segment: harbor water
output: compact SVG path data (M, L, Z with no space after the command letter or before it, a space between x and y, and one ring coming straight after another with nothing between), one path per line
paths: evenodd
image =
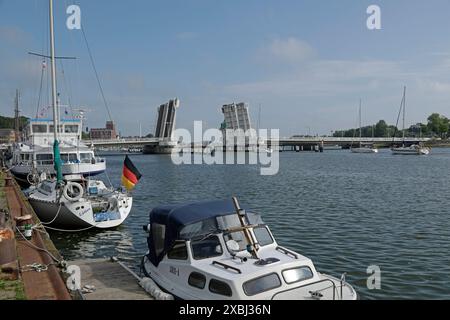
M191 165L175 166L168 155L130 155L132 161L144 176L134 192L134 205L128 220L118 229L106 231L93 231L77 234L51 233L55 244L67 260L116 256L134 269L139 270L140 260L147 250L146 236L141 227L148 223L148 214L153 207L170 203L181 203L226 198L238 196L242 204L261 214L280 244L311 258L319 271L339 277L346 271L348 281L354 286L362 299L450 299L450 149L434 149L431 156L392 156L389 150L381 150L380 154L353 154L347 150L318 153L280 153L280 174L273 176L260 176L259 166L237 165ZM119 187L124 155L107 156L108 177L115 186ZM381 290L368 290L368 266L378 266L381 270Z

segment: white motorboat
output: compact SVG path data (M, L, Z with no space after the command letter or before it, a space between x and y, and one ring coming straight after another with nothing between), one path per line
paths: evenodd
M31 205L39 217L44 227L64 231L78 231L95 228L102 229L113 228L118 226L123 223L128 216L131 210L133 202L133 198L126 193L106 187L102 181L98 180L88 180L80 176L65 176L64 185L60 187L55 179L42 181L37 187L33 187L25 192Z
M345 276L339 278L319 273L311 260L300 254L279 245L267 225L263 223L260 216L241 209L236 199L232 200L206 202L175 206L164 206L154 209L150 214L150 224L143 228L149 232L148 243L149 251L142 261L142 268L146 276L150 278L165 292L176 298L187 300L327 300L357 300L357 294L351 285L345 281Z
M48 175L55 175L53 153L54 135L53 120L43 119L32 119L24 130L24 141L13 145L12 152L12 157L9 163L10 171L22 185L27 185L32 184L38 175L44 172ZM106 168L106 161L102 158L96 157L93 149L81 142L82 125L81 120L75 119L69 120L62 120L60 126L59 139L62 164L62 171L63 175L82 175L86 177L91 177L105 172Z

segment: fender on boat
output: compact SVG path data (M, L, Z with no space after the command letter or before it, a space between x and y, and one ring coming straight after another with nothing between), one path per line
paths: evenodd
M140 282L140 286L153 297L157 300L174 300L174 296L170 294L166 293L159 288L153 280L147 277L144 277Z

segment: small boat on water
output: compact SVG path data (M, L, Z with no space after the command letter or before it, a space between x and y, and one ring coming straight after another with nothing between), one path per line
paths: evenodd
M422 144L414 144L410 146L406 146L405 139L406 141L405 130L406 108L406 87L404 87L403 97L402 100L398 120L399 120L401 111L403 114L403 126L402 130L403 134L403 139L402 146L392 147L392 154L397 155L428 155L431 153L431 149L423 146ZM398 123L400 121L397 121L397 125ZM395 140L395 133L394 138Z
M370 154L377 153L379 152L378 149L375 148L370 146L365 146L361 145L360 147L356 148L351 148L351 152L353 153Z
M400 147L392 148L392 154L397 155L428 155L430 154L430 150L429 148L418 145L412 145L408 147L404 146Z
M351 285L346 282L344 275L340 279L318 272L311 260L300 254L279 245L268 227L257 214L241 209L236 198L230 200L194 203L185 205L164 206L153 209L150 215L150 224L143 228L149 232L148 241L149 250L142 260L142 269L145 275L153 280L160 289L176 298L187 300L351 300L357 299L357 294Z
M354 148L352 144L351 151L352 153L365 154L371 154L378 153L378 149L372 146L368 145L363 145L361 141L362 139L362 102L360 99L359 114L359 137L360 139L359 146L355 148Z
M29 202L39 217L44 227L57 230L66 231L80 231L93 228L102 229L113 228L118 226L123 223L128 216L131 210L133 202L133 198L125 192L106 187L104 183L100 180L85 179L81 175L64 176L63 184L59 185L56 179L48 180L44 180L36 186L25 191Z
M50 129L53 133L52 141L45 141L54 145L48 158L54 166L55 177L47 177L45 173L40 175L31 188L25 192L28 199L45 228L61 231L82 231L93 228L113 228L123 223L128 216L131 210L133 199L127 192L106 187L102 181L86 179L81 175L64 175L63 170L64 153L61 152L60 143L60 138L64 138L64 133L58 128L64 128L59 117L57 98L56 65L53 8L53 0L49 0L50 34L50 49L53 117L51 126L43 125L41 132L47 134ZM124 166L122 181L127 190L131 190L140 179L140 175L127 156ZM72 130L78 133L82 130L78 126ZM73 140L75 145L81 141Z

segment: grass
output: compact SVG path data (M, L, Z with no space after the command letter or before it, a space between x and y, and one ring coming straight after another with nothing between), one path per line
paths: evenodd
M24 289L22 281L18 280L11 281L7 280L0 280L0 300L27 300Z

